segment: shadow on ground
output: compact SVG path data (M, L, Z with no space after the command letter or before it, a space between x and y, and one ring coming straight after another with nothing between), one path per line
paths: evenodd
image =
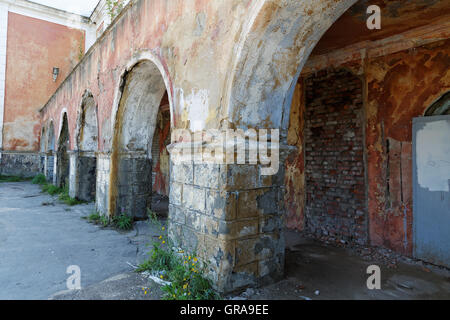
M287 242L286 275L284 280L276 284L257 290L250 289L243 295L249 299L316 300L340 299L349 300L359 299L366 300L393 299L397 300L432 299L450 299L450 271L429 266L425 267L420 263L398 263L396 268L389 268L385 265L380 264L382 285L380 290L368 290L367 281L370 275L367 274L367 267L378 262L368 261L357 255L348 249L325 245L320 242L304 238L298 233L290 231L286 235Z

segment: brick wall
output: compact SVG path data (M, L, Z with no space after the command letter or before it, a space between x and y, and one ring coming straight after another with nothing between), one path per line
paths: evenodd
M367 243L367 220L365 176L363 146L364 136L363 125L362 80L344 69L334 71L322 71L305 79L305 141L306 211L306 231L331 240L363 243Z

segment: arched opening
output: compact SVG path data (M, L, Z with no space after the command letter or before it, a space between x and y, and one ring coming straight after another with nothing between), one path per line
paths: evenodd
M286 162L286 191L287 226L322 241L350 245L373 245L386 247L402 254L412 255L413 222L412 163L412 119L423 113L430 100L448 87L448 82L442 80L446 71L440 71L448 55L448 41L421 39L425 44L428 40L430 45L418 46L410 42L420 31L432 34L441 28L442 21L446 21L443 4L396 0L392 1L374 1L369 5L376 5L381 9L382 29L369 30L366 25L368 4L364 1L358 1L335 22L320 39L305 64L295 85L287 139L288 145L297 147L298 151L291 154ZM441 115L448 111L448 93L426 111L425 115Z
M70 143L69 127L68 122L67 113L64 113L61 125L60 135L58 141L57 158L56 182L56 186L63 188L69 188L70 161L68 151L69 151Z
M274 1L261 1L247 28L248 32L239 46L224 96L228 103L222 116L231 122L230 126L245 129L280 129L280 171L276 177L267 178L260 175L257 167L246 171L253 188L230 189L239 194L239 199L251 196L256 199L254 206L261 212L259 218L267 220L267 213L277 212L269 227L265 227L252 237L256 247L268 249L270 253L261 257L248 255L240 258L241 265L258 264L259 268L241 274L259 279L268 275L275 275L284 268L285 242L290 249L290 241L280 215L285 214L289 228L298 230L328 243L384 246L402 253L411 254L412 208L411 126L413 117L422 114L430 96L434 96L449 86L443 66L448 63L448 41L439 41L424 37L421 41L430 43L420 47L412 40L425 29L437 39L446 17L440 16L444 5L438 2L426 3L419 1L374 1L382 9L383 25L382 30L368 30L366 23L368 18L366 1ZM236 242L235 252L246 252L247 238ZM239 274L238 267L230 272L231 278ZM238 202L237 216L245 214ZM435 19L436 25L429 27L430 18ZM262 195L274 201L261 201ZM278 211L272 205L278 199Z
M146 219L151 208L152 198L153 156L152 152L155 136L161 133L157 131L158 123L158 116L166 91L165 82L158 68L153 62L146 60L138 63L128 72L124 76L121 91L121 96L115 121L112 151L109 208L112 215L126 214L136 219Z
M160 105L158 113L155 131L152 144L152 198L151 209L159 216L164 217L168 216L169 205L170 157L167 147L171 142L171 132L170 111L170 107L168 95L166 91Z
M71 193L75 198L89 202L93 201L96 197L96 180L97 164L96 153L98 150L98 133L97 106L91 93L86 93L82 99L81 110L79 115L77 140L78 152L75 162L76 169L74 174L75 184Z
M450 115L450 92L448 92L445 94L429 107L425 113L425 116L433 116L446 115Z

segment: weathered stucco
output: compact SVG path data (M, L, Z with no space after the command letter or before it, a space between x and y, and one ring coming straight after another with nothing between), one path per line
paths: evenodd
M285 198L286 206L286 223L288 228L302 231L304 227L305 190L305 167L304 148L305 100L304 95L303 76L298 81L293 96L287 140L288 144L297 148L294 152L291 153L285 164L286 168L285 182L286 190Z
M412 118L424 115L428 107L450 89L450 41L446 40L369 61L366 68L367 78L367 136L369 196L370 233L373 244L386 246L400 252L412 254L412 153L411 149L412 137ZM391 185L388 192L387 185ZM389 183L385 180L389 177Z
M38 111L46 102L79 61L79 52L84 50L84 32L79 30L14 13L9 12L8 23L6 85L3 136L3 149L9 151L38 151L41 125ZM53 82L52 73L54 67L60 67L60 74L56 82Z

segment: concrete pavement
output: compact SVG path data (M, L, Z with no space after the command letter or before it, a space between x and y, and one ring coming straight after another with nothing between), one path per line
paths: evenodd
M91 224L81 218L94 212L94 204L69 207L60 203L57 198L41 193L40 188L30 183L0 183L0 299L47 299L57 292L67 290L66 282L69 276L66 271L69 266L76 265L81 268L81 287L87 287L119 274L134 271L129 264L136 265L146 257L146 244L152 239L152 232L156 235L157 231L144 222L139 222L133 231L125 233L101 228Z

